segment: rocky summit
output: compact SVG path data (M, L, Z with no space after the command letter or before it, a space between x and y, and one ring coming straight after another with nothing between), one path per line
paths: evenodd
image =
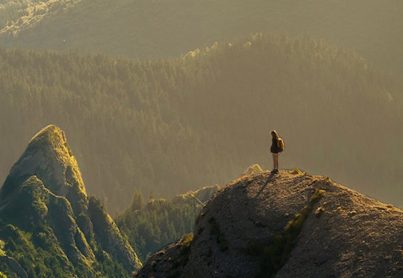
M140 268L141 264L135 252L98 200L93 197L88 197L85 188L77 162L68 146L65 134L60 128L52 125L46 127L33 137L21 157L12 168L0 192L0 270L9 277L122 277L129 276L131 272Z
M177 242L170 245L151 256L140 271L135 276L139 278L152 277L278 277L403 277L403 211L391 205L385 204L370 198L337 183L326 177L313 176L298 170L289 170L273 175L266 171L248 172L242 177L222 188L218 193L202 210L196 222L193 235L187 235Z

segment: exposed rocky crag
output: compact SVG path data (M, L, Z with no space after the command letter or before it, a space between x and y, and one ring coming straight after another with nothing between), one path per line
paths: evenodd
M277 175L272 175L266 171L254 173L248 172L242 177L223 188L203 209L196 222L193 239L188 235L179 241L152 255L136 277L315 277L403 277L403 210L377 201L336 183L328 178L310 175L298 170L282 171Z
M141 264L135 252L109 215L105 211L99 201L92 197L88 198L77 162L68 145L63 131L57 127L49 125L34 136L22 156L12 168L0 192L0 240L4 242L4 251L0 256L0 262L1 270L12 277L21 276L23 272L29 277L44 275L48 277L88 277L118 275L128 275L134 270L140 268Z

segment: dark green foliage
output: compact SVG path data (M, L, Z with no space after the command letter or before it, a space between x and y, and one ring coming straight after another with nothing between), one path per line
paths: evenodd
M99 273L97 274L102 276L102 274L106 277L116 278L125 277L129 277L129 276L127 272L122 266L122 265L113 261L109 254L101 250L99 250L95 252L95 254L96 258L99 263L96 268L96 269Z
M106 252L100 254L101 258L105 259L105 255L111 256L110 263L117 265L114 267L133 271L139 266L133 266L133 261L137 259L136 255L132 249L125 235L121 233L117 226L106 212L101 202L93 197L89 197L88 213L93 225L93 229L96 242L99 249ZM119 266L123 266L123 268Z
M4 250L6 255L16 261L26 272L29 277L53 277L57 278L62 277L72 277L76 275L80 277L93 277L96 272L98 276L107 277L129 277L127 270L118 262L112 260L109 254L103 251L99 247L95 246L96 263L92 266L95 272L90 269L86 265L80 264L73 266L62 250L60 244L53 231L49 227L41 226L37 227L34 232L25 232L13 225L2 225L0 227L0 240L6 242ZM0 258L0 266L2 271L9 277L14 277L15 273L14 269L8 264L5 264Z
M26 277L25 272L28 277L94 277L94 275L110 277L129 277L129 271L135 266L131 265L125 269L116 258L112 259L108 253L98 261L93 259L92 252L80 230L76 228L75 216L67 199L53 194L44 186L41 180L33 176L21 184L12 184L16 188L3 195L0 205L0 265L5 274L11 277ZM87 234L88 241L94 251L104 252L95 240L91 222L86 214L81 214L77 217L80 221L78 225L84 227ZM102 228L107 229L107 224Z
M91 246L95 244L94 241L93 226L90 219L87 214L84 214L82 213L78 215L76 221L81 230L84 234L87 240L87 241Z
M117 217L116 222L121 230L127 234L130 242L136 249L140 257L144 261L151 254L159 250L167 244L177 241L184 235L193 231L195 219L201 208L193 199L179 202L180 201L158 199L160 200L151 200L141 209L137 210L133 210L134 205L121 215ZM183 241L190 244L192 238L188 237L184 237Z
M311 213L316 203L322 198L324 191L317 189L312 196L307 205L291 219L282 232L277 234L272 237L272 241L269 245L258 242L251 242L246 251L246 254L258 257L260 261L260 270L257 277L261 278L266 277L274 277L277 272L286 262L290 254L303 227L305 221Z
M0 236L6 243L6 254L10 257L16 260L27 273L29 277L70 277L76 273L80 273L84 277L90 276L92 274L85 268L81 268L74 269L68 259L60 248L58 241L52 231L45 228L38 228L34 233L28 233L24 232L12 225L8 225L0 230ZM4 272L7 274L9 270Z
M45 230L39 230L33 234L24 232L12 225L6 225L1 227L0 228L0 238L6 242L5 251L7 256L15 259L27 273L29 277L70 277L74 274L74 269L65 256L61 254L57 241L54 235ZM14 273L8 266L3 270L6 275Z
M222 43L208 49L193 52L182 58L151 62L132 62L97 56L80 56L73 54L38 53L12 50L0 50L0 154L0 176L5 176L11 164L23 148L28 138L38 129L50 123L55 123L65 130L79 162L89 191L104 200L107 207L115 212L128 207L134 187L146 195L151 191L158 192L158 196L171 196L200 185L223 183L236 176L252 163L268 164L269 128L278 128L287 145L287 151L280 163L280 167L299 167L327 173L344 183L357 184L357 189L391 202L400 202L402 173L401 160L403 133L403 121L400 83L375 71L359 55L332 47L322 41L307 39L290 39L284 36L255 36L232 44ZM377 159L373 161L373 151L377 151ZM383 184L383 191L379 192L379 184Z

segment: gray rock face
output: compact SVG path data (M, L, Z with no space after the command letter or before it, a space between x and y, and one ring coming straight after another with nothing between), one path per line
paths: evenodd
M187 252L180 252L184 247L182 241L172 245L150 257L136 277L166 277L173 274L177 277L348 277L403 277L403 211L390 205L384 204L338 184L327 178L309 175L300 171L281 171L279 175L272 176L266 172L246 175L223 188L203 209L194 227L194 237Z

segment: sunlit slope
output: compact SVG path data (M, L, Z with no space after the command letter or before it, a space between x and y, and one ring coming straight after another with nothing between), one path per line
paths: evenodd
M48 16L56 15L71 7L82 0L0 0L0 33L16 34L20 31L33 26Z
M403 72L403 2L398 0L385 1L371 0L361 0L345 1L331 0L327 1L315 0L292 1L256 0L245 1L239 0L172 0L160 1L138 0L84 0L67 9L61 9L29 24L16 24L0 37L2 45L30 48L75 49L136 58L149 58L175 56L202 45L208 45L216 41L238 38L254 32L286 32L292 34L306 34L318 38L326 38L338 46L356 49L365 57L386 69Z
M141 263L132 247L118 228L110 216L96 198L87 196L85 188L78 165L67 142L65 133L57 127L50 125L43 129L34 136L18 161L13 165L6 180L0 189L0 240L1 244L0 261L0 269L9 277L129 277L131 272L140 268Z
M307 39L294 40L284 37L256 35L252 38L232 43L217 44L208 49L196 50L181 58L156 62L136 63L102 57L1 50L0 55L0 154L1 177L5 175L26 141L35 130L50 122L60 125L70 136L70 140L82 169L89 192L105 199L109 208L115 210L127 207L134 189L158 196L172 195L205 185L223 182L238 175L246 166L257 162L270 168L269 145L269 129L277 128L286 141L286 152L281 156L280 167L298 167L332 176L382 200L402 205L402 152L403 126L402 103L398 97L402 87L393 80L374 71L356 54L332 47L325 43Z

